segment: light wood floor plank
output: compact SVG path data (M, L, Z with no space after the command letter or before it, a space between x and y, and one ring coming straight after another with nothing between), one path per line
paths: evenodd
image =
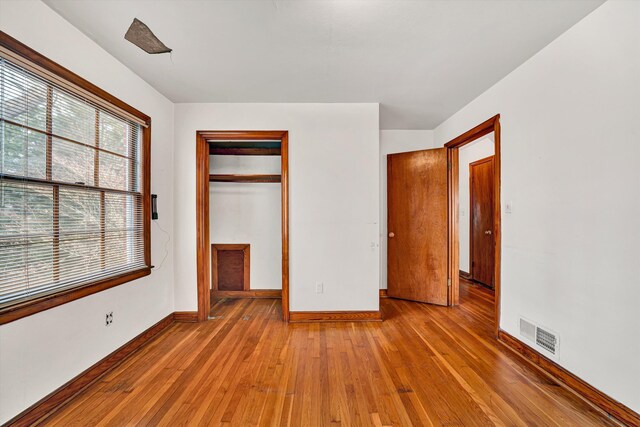
M143 348L89 387L41 424L56 426L259 426L490 426L611 426L618 425L517 357L497 342L493 334L493 294L484 288L461 281L461 306L453 308L440 307L387 298L380 300L385 322L286 324L280 321L279 299L220 299L212 309L213 319L203 323L173 325Z

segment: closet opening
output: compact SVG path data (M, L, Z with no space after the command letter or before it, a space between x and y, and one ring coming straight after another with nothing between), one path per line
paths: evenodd
M202 321L214 315L216 302L228 298L281 298L283 320L289 321L288 216L288 131L198 131L197 136L197 240L198 278L198 320Z

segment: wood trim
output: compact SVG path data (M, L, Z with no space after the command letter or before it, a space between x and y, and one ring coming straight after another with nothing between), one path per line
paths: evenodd
M447 149L448 173L449 213L448 214L449 227L448 234L448 265L449 270L448 274L450 282L448 297L448 305L453 306L459 305L459 275L455 273L459 270L459 228L458 224L459 216L459 157L458 148Z
M242 156L246 155L259 156L277 156L282 154L280 148L238 148L216 147L210 147L210 155L229 155Z
M211 257L212 283L211 290L219 292L218 287L217 252L221 250L242 250L244 255L243 260L243 287L244 291L250 290L250 244L211 244Z
M68 182L54 181L50 181L43 178L22 177L3 173L0 173L0 178L5 180L18 181L24 183L29 183L46 185L52 187L59 187L89 190L94 190L98 192L102 191L111 194L124 194L137 196L141 196L142 192L135 192L126 190L106 188L83 184L77 184Z
M128 357L140 349L152 339L172 324L175 315L171 313L149 328L107 356L27 409L10 420L5 424L15 427L30 426L43 421L93 383L105 374L122 363Z
M501 298L501 195L501 140L500 113L489 119L445 144L448 150L449 170L449 276L451 280L450 305L459 305L459 279L460 275L459 264L459 225L458 200L459 186L459 149L463 146L494 131L494 228L493 232L495 249L494 281L495 303L495 335L498 336L500 324Z
M0 31L0 46L7 49L67 81L68 81L124 111L138 118L149 125L150 117L76 74L66 68L47 58L4 32Z
M348 321L382 321L382 313L379 311L328 311L310 312L294 311L290 312L290 322L325 322Z
M470 169L471 167L479 165L484 163L489 162L494 160L494 155L493 155L486 157L470 163L469 164Z
M106 220L106 194L103 190L100 193L100 213L99 218L100 228L102 231L100 237L100 265L102 269L105 269L107 260L106 257L106 245L107 241L106 234L105 230L107 229ZM145 264L147 265L151 264L146 262L146 252L145 254ZM143 246L143 250L145 249ZM144 228L143 233L144 235Z
M380 289L379 292L379 297L382 298L386 298L388 297L388 293L387 289Z
M469 267L468 280L475 280L473 276L473 268L475 260L473 229L473 221L474 217L473 212L473 207L475 199L475 193L473 190L472 182L474 177L474 167L489 162L493 162L494 172L495 175L495 168L494 155L492 155L482 159L469 163L469 236ZM487 284L477 281L488 288L493 289L493 287ZM495 276L494 278L494 284L495 282Z
M592 386L577 376L541 354L523 342L501 329L497 332L499 341L549 376L556 380L562 385L575 393L586 401L602 410L619 421L631 426L640 426L640 415L631 409Z
M495 300L494 313L496 336L500 329L501 301L501 214L501 134L500 115L498 114L494 119L494 213L494 270L494 290Z
M462 270L459 270L459 277L460 277L466 280L471 280L471 274Z
M0 309L0 325L8 323L39 312L47 310L84 297L110 288L151 274L151 269L147 267L128 273L106 279L83 286L56 293L9 306Z
M53 116L53 88L50 84L47 88L46 114L47 120L45 133L46 141L46 174L45 176L47 181L53 181L52 173L53 151L53 143L52 145L53 133L52 120L47 119Z
M246 252L250 251L250 244L246 243L239 243L227 244L213 243L215 244L211 244L212 248L212 249L219 250L242 250Z
M151 219L152 215L151 208L151 118L147 119L148 127L142 129L142 191L143 213L143 224L144 256L145 264L150 267L152 262L151 257Z
M259 289L240 291L218 291L211 289L211 296L213 299L230 298L281 298L282 293L280 289Z
M53 208L52 229L53 233L52 244L53 272L53 281L60 281L60 207L60 185L54 185L52 189L52 204ZM1 318L2 310L0 310L0 324L2 324Z
M276 131L262 130L249 131L243 130L222 130L216 131L198 131L198 134L202 136L206 141L213 140L274 140L272 141L281 140L287 135L288 131L274 130Z
M197 131L196 138L196 243L197 265L197 289L198 311L198 321L202 322L208 319L210 308L210 283L211 277L210 260L209 201L209 145L203 134Z
M282 307L283 318L284 322L289 322L289 194L288 131L235 131L231 130L215 131L200 130L196 132L196 205L197 265L198 315L199 322L208 319L210 308L210 283L211 273L209 253L210 248L209 233L209 141L214 140L279 140L281 144L281 183L282 217Z
M193 323L198 322L198 312L196 311L178 311L173 313L173 319L175 322L188 323Z
M209 174L209 182L234 182L257 183L281 183L281 175L255 174L243 175L233 174Z
M474 243L473 234L473 218L474 220L473 209L474 200L473 193L473 184L472 186L473 179L472 175L473 171L472 167L474 162L469 164L469 174L468 178L469 182L465 184L468 185L469 202L468 219L469 217L468 224L469 236L468 267L469 271L468 276L468 280L473 280L474 267L474 254L473 247Z
M54 134L50 123L47 123L46 130L42 130L37 128L6 119L2 120L7 124L27 130L49 138L55 138L79 146L92 149L96 153L105 153L117 157L130 160L134 157L131 155L125 155L100 147L99 144L87 144L58 134ZM51 112L48 106L48 110L46 114L51 118ZM49 87L54 84L50 83ZM49 181L52 179L46 179Z
M498 114L489 119L466 132L459 136L451 140L444 145L447 148L459 148L477 139L494 131L495 125L499 120L500 115Z
M289 272L289 167L288 144L288 132L283 132L281 139L281 200L282 206L281 210L282 214L281 218L282 222L281 226L282 232L282 289L281 293L282 303L283 320L287 323L290 319Z

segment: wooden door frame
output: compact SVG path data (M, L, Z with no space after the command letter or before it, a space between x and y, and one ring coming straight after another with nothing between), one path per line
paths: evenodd
M471 184L473 180L473 167L485 163L489 162L493 162L494 170L495 175L495 168L494 155L492 155L473 162L469 163L469 207L470 205L469 214L469 259L470 263L469 274L470 279L475 281L473 271L473 257L474 253L473 246L474 241L473 232L473 208L474 196L473 185ZM494 281L493 287L495 288L495 276L493 281Z
M495 321L495 333L498 337L500 316L501 298L501 216L501 153L500 114L497 114L484 122L446 143L448 161L450 165L448 169L449 180L449 279L451 284L449 295L449 305L459 305L459 213L459 149L485 135L494 132L494 225L494 279L495 305L494 317Z
M288 131L220 131L202 130L196 132L196 235L197 269L198 321L204 321L208 319L210 308L211 267L210 262L209 185L209 157L210 153L208 140L279 140L281 144L281 175L282 227L282 306L283 319L285 323L289 321L289 224Z

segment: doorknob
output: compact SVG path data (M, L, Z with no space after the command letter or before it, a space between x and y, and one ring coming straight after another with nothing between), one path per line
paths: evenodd
M486 232L485 230L485 234L490 235L492 234L492 231L491 230L487 230Z
M389 238L392 238L396 235L392 232L390 232L388 235Z

